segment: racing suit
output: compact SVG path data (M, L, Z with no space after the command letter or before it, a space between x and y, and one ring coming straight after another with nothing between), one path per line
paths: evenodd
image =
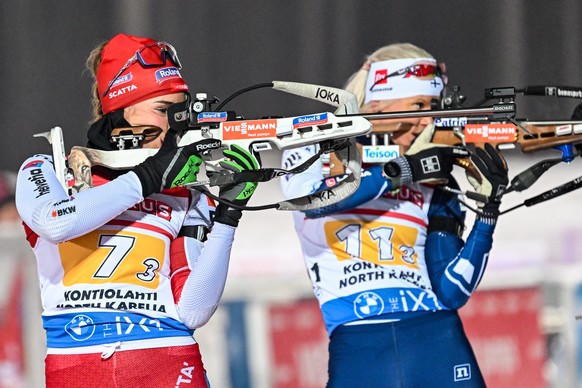
M492 242L494 222L477 220L465 244L460 237L465 215L457 201L446 193L427 185L414 183L393 191L390 182L382 176L380 164L363 168L361 184L353 195L333 205L293 215L305 262L330 338L329 387L367 386L372 387L431 386L456 382L461 386L483 386L483 380L456 310L465 304L483 276ZM322 165L319 160L301 174L287 176L282 181L282 191L286 198L300 197L335 185L342 177L323 178ZM288 169L310 158L316 151L316 146L309 146L283 152L283 167ZM472 371L470 378L463 380L466 375L464 365Z
M94 187L70 196L60 184L55 173L51 156L35 155L24 162L18 173L16 201L31 246L36 257L43 309L42 318L47 337L46 386L145 386L149 387L178 386L207 387L208 383L197 344L193 336L194 330L206 323L216 309L224 287L235 228L218 223L211 226L210 217L215 205L206 196L178 187L142 198L140 181L134 173L93 175Z

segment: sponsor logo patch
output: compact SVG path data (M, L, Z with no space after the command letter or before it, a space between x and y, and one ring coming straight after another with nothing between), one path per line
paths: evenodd
M123 84L129 82L133 79L132 73L130 71L130 73L119 77L114 81L111 87L115 87L121 84Z
M202 112L197 115L197 121L198 123L207 122L222 122L227 120L227 112Z
M512 124L466 124L464 130L465 138L466 142L473 143L489 142L512 143L517 140L516 126Z
M470 380L471 378L471 371L470 364L463 364L459 365L455 365L454 368L454 380L455 382L459 381Z
M54 218L70 214L74 213L76 210L75 206L70 206L68 207L63 208L59 209L56 209L51 212L51 216Z
M465 126L467 123L467 118L465 117L451 117L447 118L436 118L434 119L434 123L435 127L455 127L460 126L458 127Z
M293 119L292 125L294 129L302 127L314 125L323 124L328 122L328 117L327 113L321 113L319 114L315 114L297 117Z
M430 156L420 160L423 172L426 174L435 173L440 171L441 169L439 160L437 156Z
M50 192L50 189L48 185L40 168L34 168L29 171L31 176L27 179L34 183L36 187L34 191L38 192L36 199Z
M387 74L387 69L379 69L381 70L376 70L374 77L374 83L375 85L380 84L386 84L388 81Z
M399 145L383 145L381 146L363 146L362 153L362 161L366 163L384 163L389 161L399 156Z
M249 139L275 137L276 135L277 121L273 119L267 120L257 120L241 121L225 122L221 124L224 140Z
M326 187L333 187L335 186L337 182L336 178L329 178L324 181Z
M34 160L24 165L26 166L23 166L22 170L25 170L29 168L39 168L43 165L44 161L40 160Z
M365 292L357 296L357 297L354 301L354 311L356 315L360 318L379 315L384 311L384 303L381 297L377 294L373 292Z
M181 77L179 70L175 67L168 67L156 71L155 74L156 82L161 83L169 79Z
M65 326L65 330L74 340L79 341L84 341L92 337L95 331L95 326L93 320L89 317L85 315L77 315L70 320Z

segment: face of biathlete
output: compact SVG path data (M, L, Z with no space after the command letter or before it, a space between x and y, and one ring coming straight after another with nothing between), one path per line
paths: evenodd
M402 153L406 152L419 134L423 131L426 126L430 125L434 120L430 117L418 117L420 118L400 119L393 119L373 120L374 127L373 132L381 132L388 127L392 129L391 143L399 145ZM434 96L415 96L404 98L391 100L377 101L370 101L365 109L370 113L382 112L383 113L401 111L419 111L431 109L431 103L436 100Z
M124 109L124 117L131 126L155 126L162 129L162 133L158 136L152 139L146 139L143 144L142 148L160 148L167 132L169 128L169 124L167 116L167 110L170 105L185 101L186 97L184 93L174 93L155 97L147 100L145 100Z

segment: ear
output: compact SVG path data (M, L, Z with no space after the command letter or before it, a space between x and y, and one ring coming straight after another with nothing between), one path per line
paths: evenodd
M133 116L135 112L135 106L131 106L123 108L123 117L127 122L127 123L131 125L131 121L130 121Z

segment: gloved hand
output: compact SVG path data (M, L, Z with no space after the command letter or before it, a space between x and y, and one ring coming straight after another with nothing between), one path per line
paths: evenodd
M481 182L467 172L467 178L477 193L484 195L488 199L488 203L477 202L477 205L481 211L483 216L489 218L496 218L499 214L499 208L502 196L509 183L507 164L503 157L495 147L486 142L484 150L470 145L471 156L471 160L481 175Z
M184 185L190 183L196 182L200 164L202 160L198 154L202 151L211 148L217 148L219 144L215 146L216 141L208 139L181 147L177 146L175 133L170 129L165 137L161 147L157 153L149 157L144 161L133 168L133 172L137 175L141 183L143 196L144 198L154 193L161 192L162 190Z
M457 159L469 156L469 152L462 147L437 144L431 142L434 129L434 125L429 125L423 131L415 140L408 151L403 155L385 164L383 169L385 178L392 180L393 188L412 182L440 184L445 184L447 183L454 164Z
M405 153L411 155L415 154L433 145L432 140L434 133L435 128L434 124L430 124L425 127L421 133L413 142L410 147Z
M222 152L227 159L219 162L219 165L225 169L236 173L247 170L255 170L259 168L259 164L256 158L250 152L235 144L231 144L230 149ZM243 206L247 204L259 184L255 182L242 182L221 186L219 192L219 198L239 206ZM220 202L216 210L214 220L218 222L236 227L242 215L241 210L231 207L226 202ZM208 172L215 175L218 172Z

